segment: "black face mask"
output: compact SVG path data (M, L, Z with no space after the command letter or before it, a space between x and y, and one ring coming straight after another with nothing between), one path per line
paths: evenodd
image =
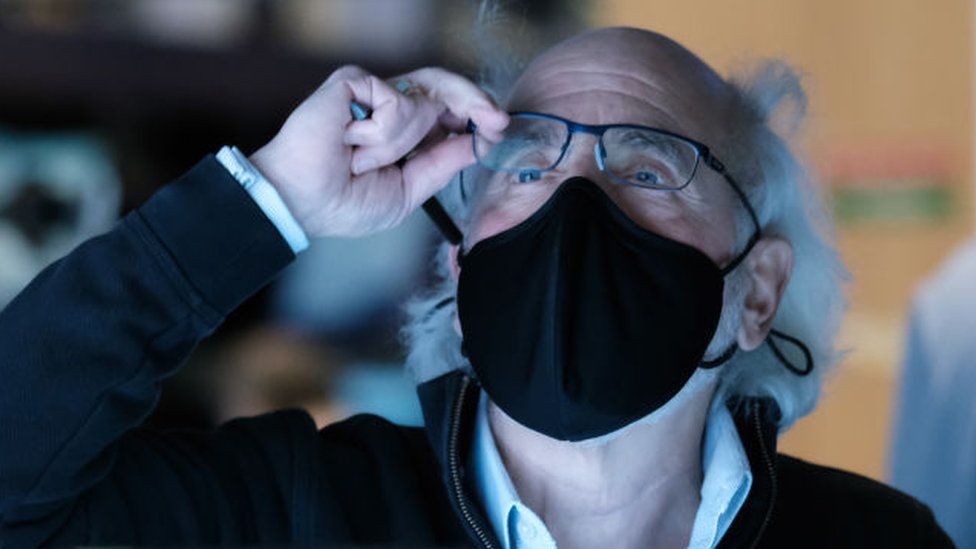
M741 261L752 244L723 270L696 248L647 231L632 220L593 182L578 177L563 182L550 199L528 219L514 227L477 243L462 259L457 295L458 312L464 336L464 351L487 394L505 412L524 426L556 439L576 441L608 434L653 412L677 395L698 367L713 367L733 356L735 342L717 360L703 364L703 356L717 328L723 304L724 275Z

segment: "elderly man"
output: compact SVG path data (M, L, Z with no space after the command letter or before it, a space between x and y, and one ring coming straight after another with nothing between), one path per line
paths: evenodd
M274 139L247 159L232 148L206 159L119 224L43 273L0 317L0 418L0 539L12 546L50 544L394 544L399 546L572 547L936 546L949 544L927 508L909 497L864 478L776 454L776 433L812 408L840 306L837 259L815 228L816 205L804 193L802 171L766 122L781 98L801 93L790 73L776 66L748 84L725 81L688 51L665 37L636 29L603 29L561 43L532 61L507 95L505 113L467 79L438 69L420 70L387 83L353 66L340 69L292 114ZM318 431L305 412L289 411L230 422L213 433L155 432L138 428L157 400L159 383L222 318L300 252L309 236L359 235L393 226L471 164L481 166L467 174L465 207L452 211L464 237L443 253L445 278L433 296L415 307L409 366L416 375L427 427L413 430L363 415Z

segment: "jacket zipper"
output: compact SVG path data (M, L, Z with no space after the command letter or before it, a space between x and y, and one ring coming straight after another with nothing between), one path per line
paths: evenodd
M463 376L460 390L453 413L449 443L449 468L454 495L462 515L471 531L473 531L486 549L492 549L494 546L469 510L463 490L460 472L458 442L463 405L470 379L468 376Z
M759 407L754 405L753 412L753 420L762 456L768 472L770 480L770 499L764 519L758 532L750 547L755 548L758 544L771 518L772 511L777 497L778 485L775 468L774 468L768 453L763 437L759 415Z

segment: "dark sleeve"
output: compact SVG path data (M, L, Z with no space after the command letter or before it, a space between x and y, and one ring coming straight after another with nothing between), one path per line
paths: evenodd
M917 534L915 547L936 548L945 548L950 549L956 546L943 528L939 525L931 509L926 505L916 500L917 510L916 516Z
M74 537L60 541L81 543L104 522L123 517L97 516L89 512L93 505L109 514L111 497L118 509L137 503L125 498L143 489L146 502L155 496L160 504L192 506L193 502L179 500L194 486L211 487L227 483L199 477L213 471L213 460L231 467L226 454L238 441L245 446L255 437L233 427L224 432L220 448L194 439L132 432L152 411L158 397L160 380L174 373L196 344L219 325L224 317L294 258L289 246L245 191L211 155L126 217L110 232L87 242L45 270L0 313L0 546L32 546L70 531ZM295 431L316 432L309 419ZM263 454L248 457L258 466L269 457ZM118 490L110 497L106 483L114 483Z

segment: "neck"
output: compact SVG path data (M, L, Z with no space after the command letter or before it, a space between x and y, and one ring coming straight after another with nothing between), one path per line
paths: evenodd
M701 441L715 384L713 380L706 383L689 383L690 394L679 394L669 410L660 410L612 435L594 441L566 442L547 437L518 424L492 403L489 404L489 422L505 466L522 501L542 518L560 547L683 547L687 545L700 501L699 493L702 480Z

